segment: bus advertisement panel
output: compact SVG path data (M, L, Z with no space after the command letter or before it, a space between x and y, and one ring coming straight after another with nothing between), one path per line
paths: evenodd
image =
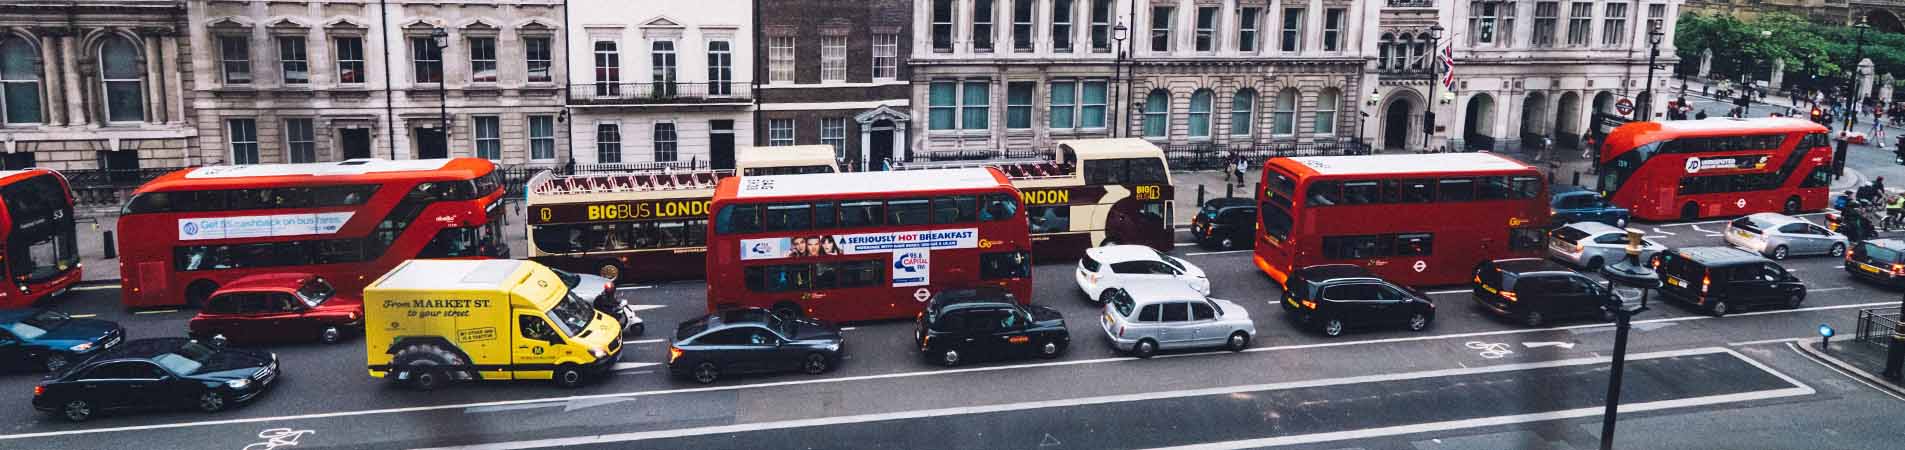
M118 218L122 299L127 308L201 304L216 288L247 275L291 272L316 274L330 280L339 292L354 293L400 262L415 258L487 258L508 256L508 246L500 239L506 219L500 202L504 191L496 165L482 158L396 161L364 160L324 163L217 166L183 169L157 178L136 190Z
M0 283L0 308L22 308L31 306L43 299L60 294L81 279L81 266L78 254L74 218L74 200L67 180L57 172L43 169L0 172L0 242L5 242L4 255L0 255L7 275Z
M1258 193L1259 218L1254 261L1259 268L1281 284L1294 269L1321 264L1356 264L1390 281L1417 286L1449 285L1464 282L1479 263L1494 259L1541 256L1548 216L1548 191L1537 169L1501 155L1485 153L1343 156L1280 158L1268 159Z
M748 307L770 308L783 315L801 315L842 322L914 317L933 294L943 289L994 286L1003 288L1027 304L1031 296L1030 243L1017 191L997 169L966 169L724 178L713 199L707 262L708 310Z
M1693 219L1779 211L1789 214L1828 207L1833 153L1825 127L1807 120L1786 118L1731 119L1719 118L1705 120L1627 123L1609 133L1600 161L1599 191L1614 204L1630 209L1633 217L1649 220Z

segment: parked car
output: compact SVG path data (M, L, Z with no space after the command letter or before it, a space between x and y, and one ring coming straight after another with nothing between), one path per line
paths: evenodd
M1549 232L1548 254L1553 258L1592 271L1599 270L1604 264L1626 259L1627 234L1625 230L1597 222L1577 222L1557 227ZM1668 247L1652 240L1644 239L1638 261L1649 261L1653 255Z
M61 312L41 309L0 310L0 367L41 370L56 373L70 365L121 343L126 335L123 327L111 321L73 318Z
M217 412L234 405L251 401L272 387L281 373L276 354L210 345L185 338L157 338L131 341L107 351L55 376L49 377L34 388L34 408L76 422L88 420L98 413L113 410L195 408L204 412Z
M1613 317L1609 304L1619 305L1620 299L1607 289L1590 278L1552 261L1534 258L1518 258L1485 262L1478 267L1471 283L1473 300L1484 309L1499 316L1514 318L1533 328L1558 319L1589 317L1610 321Z
M1207 200L1192 221L1191 230L1196 241L1203 246L1229 250L1253 246L1255 228L1257 217L1257 206L1251 198L1226 197Z
M1718 317L1742 308L1773 305L1797 308L1803 303L1807 290L1803 282L1775 262L1741 249L1726 247L1693 247L1668 250L1659 254L1656 268L1664 284L1659 290L1665 297L1706 309L1712 315Z
M1282 303L1287 315L1303 325L1318 328L1325 336L1336 337L1353 327L1390 326L1401 325L1412 331L1422 331L1432 324L1435 316L1435 306L1424 293L1377 277L1361 266L1345 264L1329 264L1304 267L1293 272L1288 279Z
M810 374L819 374L831 370L841 359L844 340L839 328L833 324L805 318L783 318L766 309L750 308L723 311L677 325L669 351L668 366L673 376L690 378L701 384L711 384L724 375L800 371Z
M293 274L265 274L242 277L218 289L207 299L199 313L188 321L188 336L202 340L221 338L246 343L306 342L315 341L327 344L339 343L347 334L362 334L364 313L361 298L338 295L327 280L318 275Z
M1100 294L1106 289L1134 284L1167 282L1187 284L1202 294L1209 295L1210 283L1201 269L1182 259L1168 255L1144 245L1114 245L1087 249L1080 260L1075 275L1078 286L1091 301L1100 302Z
M1068 348L1070 337L1061 314L1057 310L1037 305L1020 305L1010 292L994 287L943 290L932 296L916 323L916 345L922 355L941 364L952 366L974 359L1011 358L1032 355L1048 358L1057 357Z
M1551 223L1597 222L1617 227L1625 227L1630 217L1630 210L1614 205L1595 191L1572 185L1555 185L1551 190Z
M639 336L645 333L645 324L626 300L617 298L617 290L613 279L591 274L570 272L550 267L549 269L561 279L574 295L590 303L593 308L616 319L623 326L624 336Z
M1877 239L1854 243L1845 258L1844 271L1856 278L1861 278L1892 287L1905 286L1905 242L1898 239Z
M1849 240L1846 236L1805 220L1776 213L1757 213L1735 219L1727 224L1723 233L1726 242L1730 245L1758 253L1776 260L1783 260L1792 255L1829 255L1835 257L1842 256L1848 247Z
M1140 284L1107 290L1103 295L1106 301L1100 324L1115 349L1142 358L1149 358L1158 351L1210 347L1224 347L1234 352L1246 349L1255 333L1255 325L1244 308L1230 301L1209 298L1187 286L1171 284Z

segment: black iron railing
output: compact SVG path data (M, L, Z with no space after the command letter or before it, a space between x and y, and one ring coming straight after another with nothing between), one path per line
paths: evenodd
M645 83L612 82L576 84L569 86L573 102L586 105L643 104L698 104L721 103L751 103L750 84L731 82L711 83L707 82Z
M1210 170L1223 169L1233 155L1240 155L1250 161L1253 166L1261 164L1262 160L1273 157L1356 155L1370 153L1368 145L1352 138L1335 138L1331 139L1275 141L1268 144L1248 143L1232 143L1228 144L1206 143L1175 144L1165 145L1164 150L1172 170Z
M1861 342L1879 342L1892 336L1900 326L1900 308L1894 307L1890 308L1873 308L1859 310L1855 340Z
M1420 8L1435 7L1435 0L1388 0L1386 4L1390 7L1418 7Z

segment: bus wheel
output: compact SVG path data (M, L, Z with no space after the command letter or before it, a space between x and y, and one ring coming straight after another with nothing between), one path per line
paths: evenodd
M1681 214L1681 219L1690 220L1697 219L1699 214L1699 208L1697 203L1693 202L1688 202L1683 206Z
M603 261L597 270L597 274L612 281L618 280L618 278L621 268L615 263L613 262Z
M198 308L203 306L209 298L218 288L217 284L208 280L198 280L189 285L185 293L186 305L189 307Z
M803 317L802 309L797 304L790 302L781 302L772 306L771 310L773 314L784 319L793 319Z
M1787 199L1784 205L1783 210L1785 214L1792 215L1797 214L1801 212L1801 203L1798 197L1794 196Z

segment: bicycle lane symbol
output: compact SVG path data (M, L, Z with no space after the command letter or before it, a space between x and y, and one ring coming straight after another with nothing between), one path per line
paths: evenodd
M1465 347L1478 351L1478 355L1487 359L1497 359L1514 353L1506 343L1492 343L1477 341L1470 341L1465 343Z
M294 447L300 444L301 436L315 434L315 430L295 430L288 428L274 428L264 430L258 434L258 437L267 441L247 445L243 450L271 450L283 447Z

